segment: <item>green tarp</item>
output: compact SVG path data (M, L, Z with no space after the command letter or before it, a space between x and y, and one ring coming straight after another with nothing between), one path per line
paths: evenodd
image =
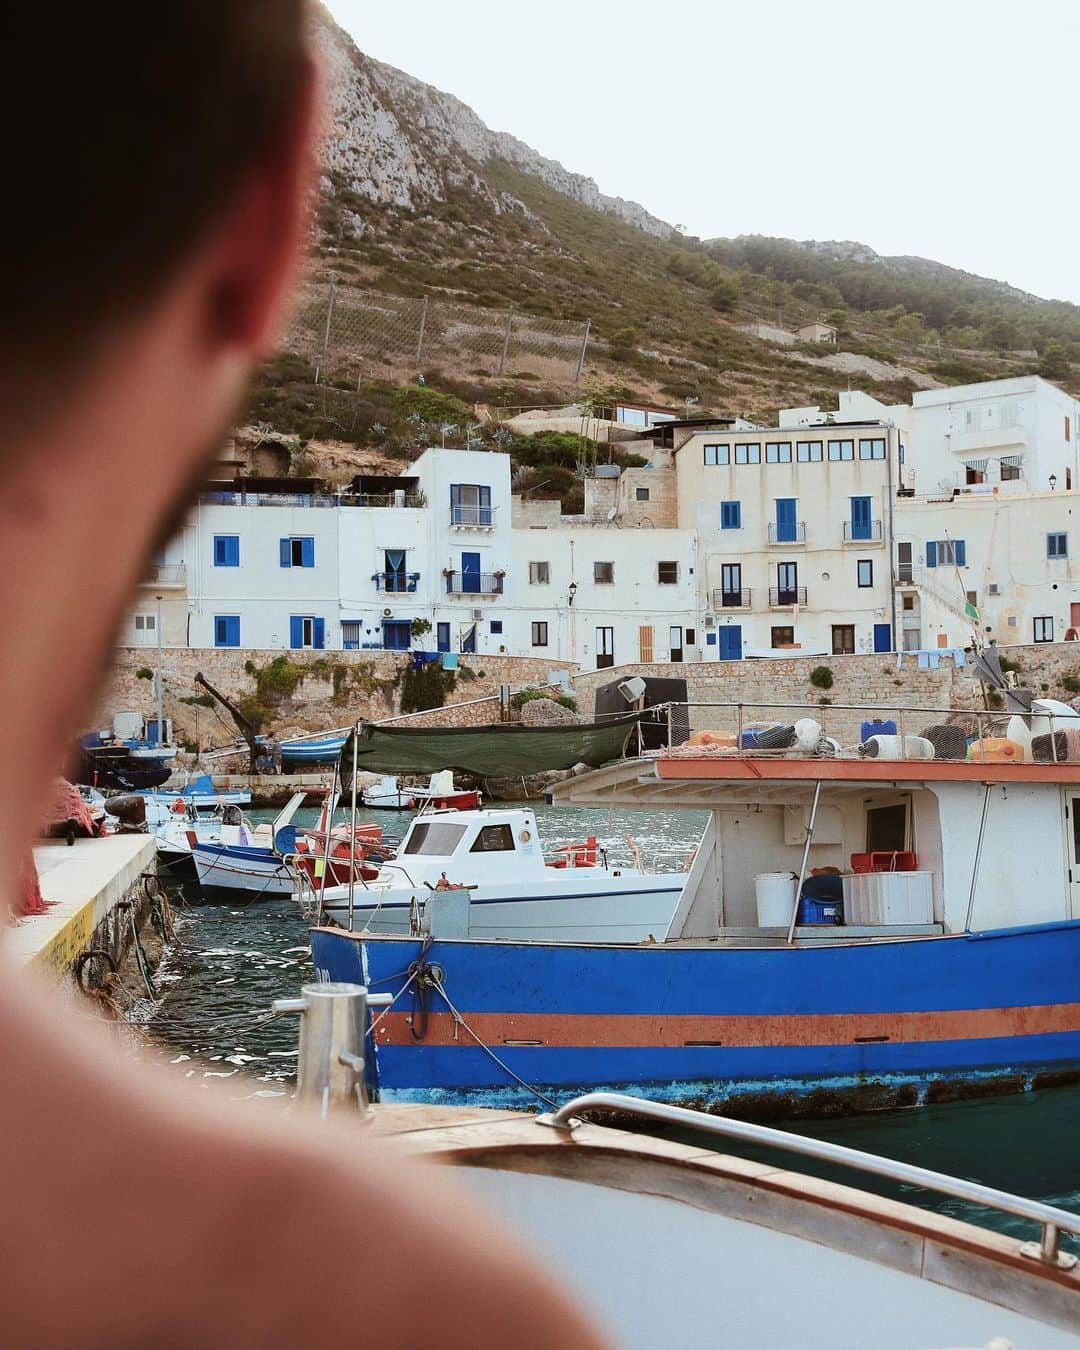
M510 724L455 728L404 728L362 723L357 734L357 767L359 771L387 774L431 774L447 768L489 777L524 775L571 768L580 762L596 767L622 756L629 733L643 714L631 713L599 723L532 727ZM341 753L340 770L342 783L351 782L353 765L353 735L348 736Z

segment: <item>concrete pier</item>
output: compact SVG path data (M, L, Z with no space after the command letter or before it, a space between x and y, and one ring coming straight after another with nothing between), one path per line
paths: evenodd
M144 834L121 834L99 839L78 839L71 847L62 841L42 842L33 850L43 896L51 905L45 914L25 917L5 935L8 949L18 962L59 978L69 971L79 954L91 946L105 949L118 961L130 937L132 906L137 919L145 898L141 876L156 869L156 846L153 838Z

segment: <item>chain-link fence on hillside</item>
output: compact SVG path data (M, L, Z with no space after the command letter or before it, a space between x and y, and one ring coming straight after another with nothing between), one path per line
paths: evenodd
M477 307L433 297L407 298L354 288L332 280L308 285L300 297L286 345L288 349L307 356L323 369L356 368L359 374L394 375L434 366L459 373L530 375L566 383L580 379L589 340L590 322L569 321Z

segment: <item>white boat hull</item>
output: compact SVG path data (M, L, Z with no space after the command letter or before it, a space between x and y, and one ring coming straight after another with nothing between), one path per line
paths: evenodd
M293 895L296 883L292 869L278 856L255 857L256 850L223 850L219 848L202 848L197 846L192 852L201 890L207 891L234 891L248 899L278 895Z
M471 891L469 914L469 937L548 941L634 943L665 938L686 880L682 874L650 875L605 872L594 869L567 869L548 878L475 886ZM354 887L353 928L379 933L409 934L411 916L433 894L425 887L373 885ZM323 914L344 926L349 925L348 886L337 886L324 891Z

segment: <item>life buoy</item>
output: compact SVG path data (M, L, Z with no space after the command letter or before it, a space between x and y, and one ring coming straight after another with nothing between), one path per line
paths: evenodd
M178 798L173 804L171 809L173 813L179 816L182 816L186 814L186 804Z

